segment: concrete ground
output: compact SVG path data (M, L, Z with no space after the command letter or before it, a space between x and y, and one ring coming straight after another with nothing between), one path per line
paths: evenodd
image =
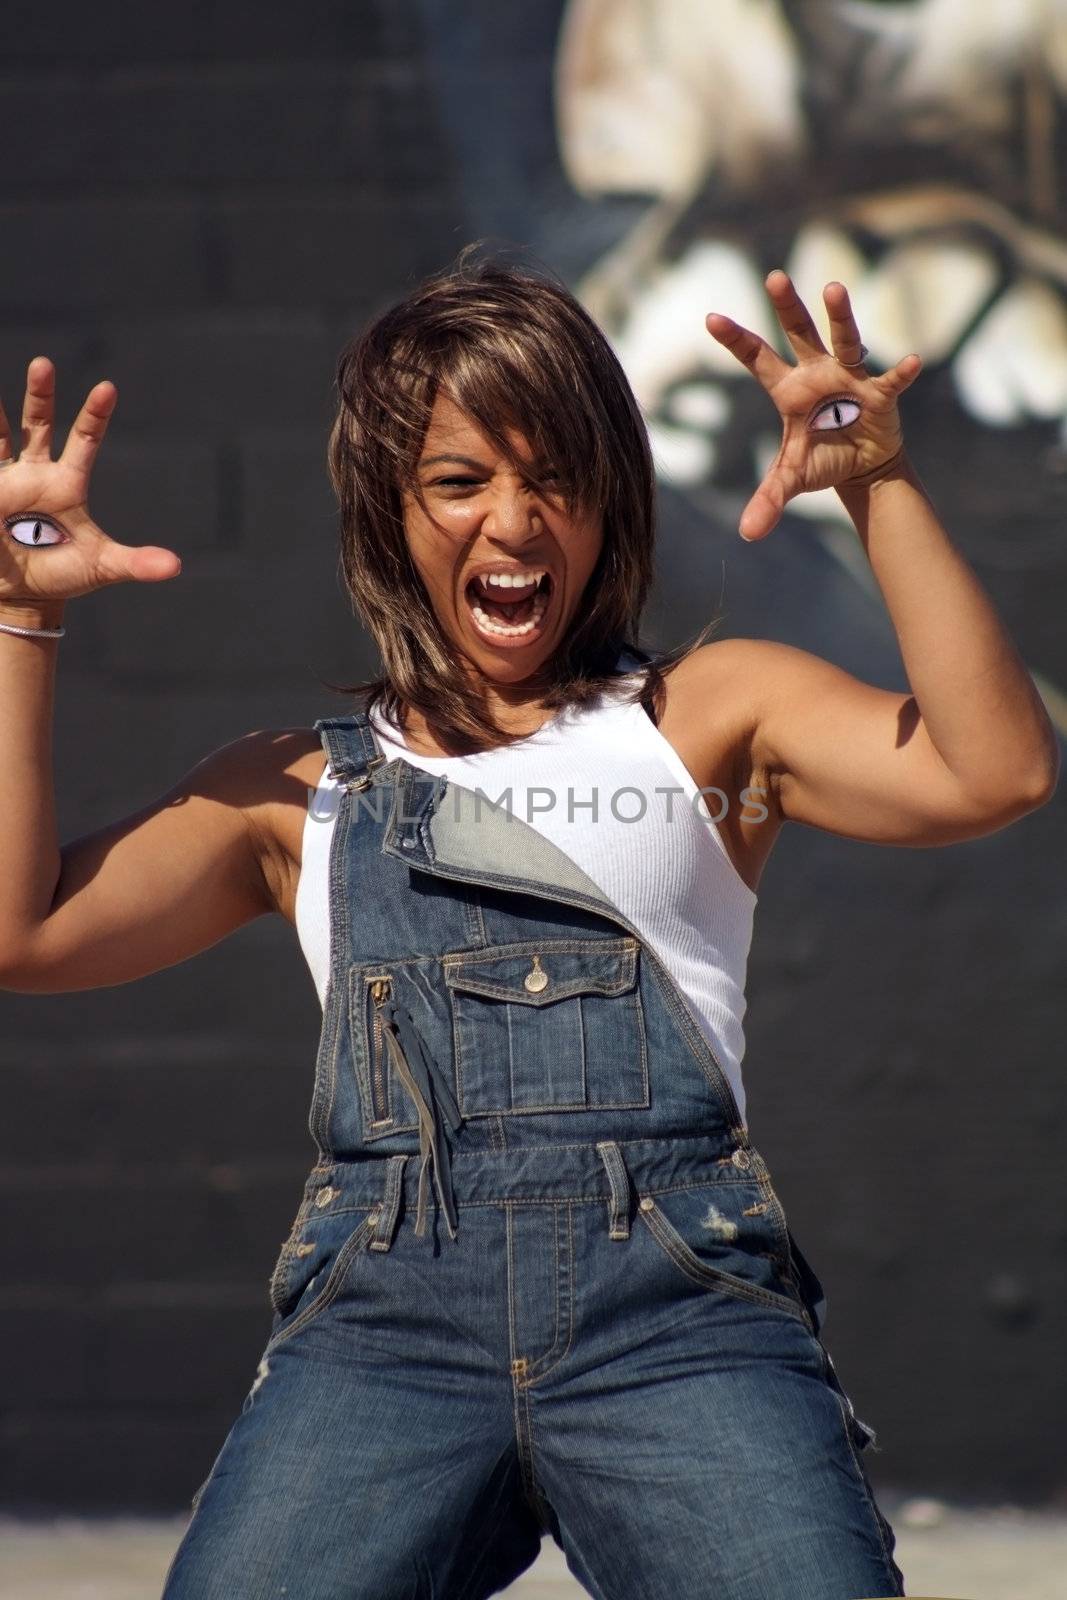
M882 1492L878 1498L897 1535L897 1557L909 1596L950 1600L1063 1600L1067 1593L1067 1516L1003 1507L978 1511L946 1506L938 1501L896 1498ZM70 1519L34 1524L0 1518L0 1596L5 1600L158 1600L168 1562L185 1526L185 1519L87 1521ZM568 1572L563 1555L549 1539L534 1567L506 1592L510 1600L581 1600L583 1592Z

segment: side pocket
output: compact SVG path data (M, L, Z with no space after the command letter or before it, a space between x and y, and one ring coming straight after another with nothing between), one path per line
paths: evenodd
M315 1231L315 1235L304 1242L309 1247L301 1260L300 1271L290 1280L287 1294L265 1350L265 1356L306 1327L322 1313L341 1292L350 1269L360 1254L365 1254L370 1236L378 1221L379 1207L373 1207L354 1229L350 1229L351 1213L337 1213Z
M277 1318L284 1318L303 1293L310 1275L310 1267L308 1272L301 1272L302 1261L312 1254L313 1247L300 1242L298 1229L294 1232L282 1247L270 1280L269 1289L270 1304Z
M703 1288L775 1310L807 1323L807 1313L800 1299L778 1287L788 1281L781 1276L773 1220L768 1219L769 1207L758 1181L727 1181L639 1197L637 1213L664 1255L681 1276Z
M766 1162L755 1148L750 1147L746 1158L750 1168L760 1184L765 1205L767 1223L772 1239L771 1259L775 1261L781 1278L802 1304L811 1331L817 1337L825 1316L826 1298L822 1284L797 1244L788 1223L784 1208L775 1188Z
M300 1243L300 1237L309 1209L309 1198L305 1195L296 1213L289 1233L282 1244L270 1279L268 1292L270 1304L276 1315L284 1315L287 1303L300 1293L298 1288L294 1292L293 1281L302 1254L306 1254Z

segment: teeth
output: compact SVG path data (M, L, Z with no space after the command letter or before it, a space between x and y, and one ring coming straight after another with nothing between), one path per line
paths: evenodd
M544 574L542 570L522 573L498 573L480 574L477 581L484 587L520 588L533 586L539 583Z
M539 594L534 597L532 615L526 622L514 625L505 624L490 616L476 603L471 606L472 613L478 626L482 631L504 637L518 637L534 631L539 625L544 615L548 601L547 596Z

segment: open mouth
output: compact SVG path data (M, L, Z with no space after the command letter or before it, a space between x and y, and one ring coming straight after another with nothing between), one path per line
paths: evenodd
M475 628L484 639L496 645L523 645L533 642L541 635L552 592L552 578L545 569L533 569L525 572L499 573L481 573L466 584L465 596Z

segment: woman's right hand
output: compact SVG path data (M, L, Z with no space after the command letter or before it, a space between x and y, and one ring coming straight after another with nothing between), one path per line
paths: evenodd
M17 460L8 420L0 404L0 612L46 611L53 614L66 600L121 581L158 581L178 575L182 562L176 553L158 546L125 546L114 541L90 518L87 503L90 472L118 398L116 386L107 379L93 386L71 428L60 457L51 459L54 417L55 367L48 357L38 356L29 361L22 417L23 446Z

